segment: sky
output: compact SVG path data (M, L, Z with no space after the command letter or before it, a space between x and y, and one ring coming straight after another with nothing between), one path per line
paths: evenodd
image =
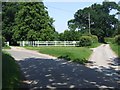
M54 1L54 0L52 1L54 2L49 1L44 2L44 4L48 9L47 8L50 17L51 17L56 21L53 23L55 28L57 32L61 33L65 31L64 30L68 29L67 23L69 20L74 18L74 15L77 10L82 9L86 7L88 7L95 3L100 3L98 4L102 3L103 0L101 0L101 3L100 0L92 0L88 2L88 0L87 1L85 0L87 2L83 2L83 0L80 2L80 0L79 1L79 2L75 0L73 1L75 2L69 2L66 0L66 3L65 0L62 2L58 0L59 1L55 2ZM118 2L118 0L115 1Z

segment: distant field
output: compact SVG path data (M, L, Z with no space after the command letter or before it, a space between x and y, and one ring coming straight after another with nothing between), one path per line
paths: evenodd
M80 61L78 60L84 59L88 59L90 56L92 52L89 48L81 47L53 47L47 46L49 47L43 46L39 47L25 47L25 48L33 50L36 50L40 52L40 53L47 54L58 57L67 57L74 61L75 60Z

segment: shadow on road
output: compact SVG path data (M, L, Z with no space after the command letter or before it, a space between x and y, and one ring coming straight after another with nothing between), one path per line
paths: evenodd
M87 88L99 88L97 87L105 88L105 86L110 87L118 88L118 84L117 79L118 81L117 77L116 79L111 76L109 76L102 73L107 69L105 68L102 69L104 70L99 71L96 69L91 69L80 64L75 63L57 59L57 60L50 59L34 58L27 58L24 60L18 61L18 62L20 66L22 71L23 71L26 78L29 82L29 86L31 89L32 90L37 90L41 88L48 88L52 89L65 88L81 88L80 90Z

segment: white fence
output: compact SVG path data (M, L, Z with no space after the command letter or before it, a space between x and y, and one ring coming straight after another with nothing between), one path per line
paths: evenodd
M38 46L36 47L43 46L79 46L76 44L80 41L19 41L18 44L19 42L20 46Z
M9 41L5 42L5 45L9 46L9 42L7 42Z

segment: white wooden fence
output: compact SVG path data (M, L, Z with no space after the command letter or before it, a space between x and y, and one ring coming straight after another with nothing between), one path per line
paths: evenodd
M9 46L9 42L7 42L9 41L5 42L5 45Z
M19 46L38 46L36 47L43 46L79 46L76 44L80 41L19 41L17 42L21 45Z

